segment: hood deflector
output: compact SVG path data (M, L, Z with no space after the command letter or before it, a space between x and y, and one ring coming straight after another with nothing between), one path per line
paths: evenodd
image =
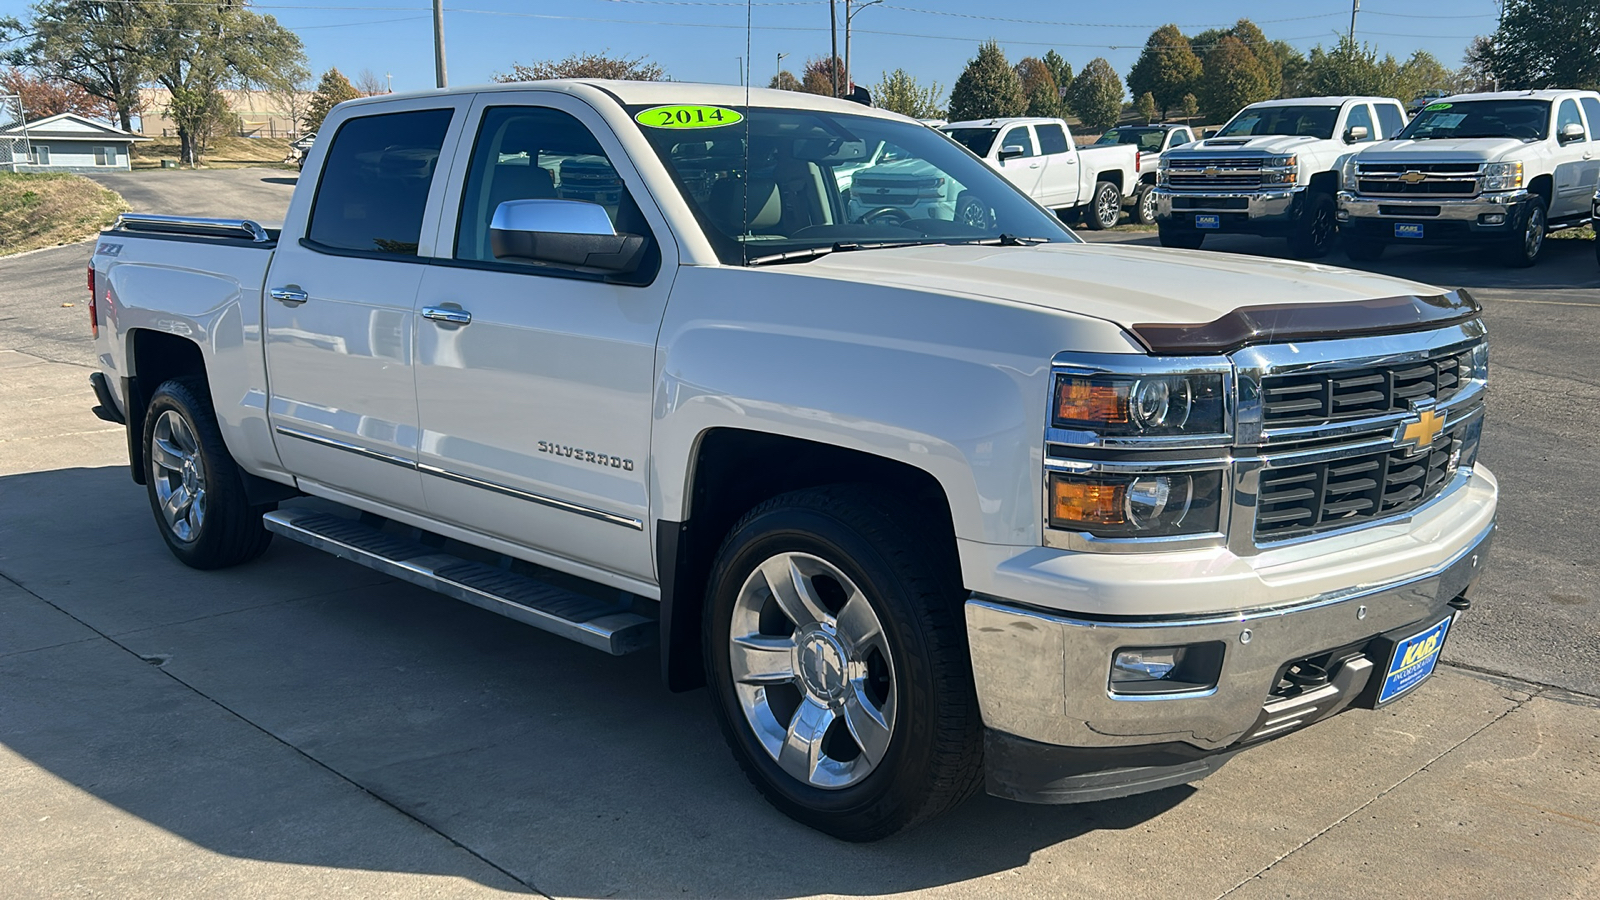
M1194 324L1136 324L1129 330L1153 355L1190 355L1198 353L1228 353L1258 343L1337 339L1402 333L1468 321L1480 317L1481 307L1465 289L1434 296L1404 296L1334 303L1264 305L1239 308L1213 321Z

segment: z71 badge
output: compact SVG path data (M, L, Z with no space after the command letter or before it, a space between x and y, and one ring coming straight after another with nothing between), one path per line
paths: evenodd
M564 445L560 445L545 441L538 441L539 451L580 461L630 471L634 469L634 461L589 450L585 450Z

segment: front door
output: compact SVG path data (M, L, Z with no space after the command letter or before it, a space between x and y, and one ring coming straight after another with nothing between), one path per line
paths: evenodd
M1031 197L1038 198L1044 166L1027 125L1016 125L1004 131L995 150L996 156L1007 147L1020 147L1024 151L1021 156L998 161L998 169L1002 175Z
M1038 199L1040 203L1051 209L1067 208L1077 205L1080 199L1080 170L1078 154L1070 149L1069 140L1063 125L1047 123L1035 126L1044 167Z
M378 105L372 114L353 116L332 132L313 200L305 200L299 190L288 221L307 223L303 229L292 227L282 235L268 274L264 314L269 420L283 465L302 479L341 492L416 511L423 509L420 480L415 470L418 436L413 369L413 304L427 264L419 252L425 222L436 222L439 164L453 122L465 112L466 97Z
M676 265L675 247L658 239L670 233L613 134L587 105L561 94L532 92L484 94L475 108L450 183L463 186L447 198L434 265L427 267L416 302L418 410L421 432L419 460L430 516L517 545L526 559L605 581L604 573L653 582L647 479L656 341ZM498 261L492 252L488 227L499 204L518 199L562 199L600 204L620 232L648 235L655 247L634 276L608 278L537 263Z

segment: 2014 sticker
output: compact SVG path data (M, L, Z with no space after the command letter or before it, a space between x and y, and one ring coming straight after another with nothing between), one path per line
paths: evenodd
M1431 111L1445 110L1452 108L1452 104L1448 103L1435 103L1426 106L1424 110Z
M691 129L723 127L735 124L743 120L743 114L735 110L723 107L699 105L669 105L650 108L636 114L635 119L641 125L654 128Z

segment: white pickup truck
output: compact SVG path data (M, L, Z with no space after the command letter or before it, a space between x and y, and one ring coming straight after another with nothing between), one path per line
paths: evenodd
M1304 259L1320 258L1330 251L1337 236L1335 195L1339 189L1340 161L1360 144L1396 137L1407 122L1399 101L1380 97L1325 97L1273 100L1248 106L1237 114L1214 136L1161 155L1156 192L1156 213L1162 246L1198 249L1208 234L1233 233L1287 237L1291 254Z
M1157 223L1155 189L1160 156L1167 150L1189 144L1195 140L1190 126L1164 123L1129 125L1113 127L1100 136L1091 148L1115 145L1133 145L1137 151L1137 185L1131 196L1132 219L1135 224L1152 225Z
M1428 104L1394 141L1371 145L1344 160L1338 214L1342 241L1352 260L1376 259L1389 244L1479 243L1498 250L1506 266L1525 267L1536 264L1548 231L1583 226L1590 219L1590 200L1600 183L1600 93L1546 90L1455 95Z
M614 654L658 646L665 682L676 691L705 685L728 743L754 785L785 814L844 839L875 840L946 810L979 788L1017 800L1054 803L1110 798L1200 779L1239 751L1350 708L1384 706L1427 678L1484 562L1495 525L1497 481L1477 460L1487 378L1485 327L1472 297L1415 283L1303 264L1084 242L977 158L913 120L824 97L689 84L569 80L365 98L337 106L321 131L280 231L249 222L128 215L98 239L89 274L99 416L126 425L131 466L171 552L199 569L236 565L260 555L276 534ZM981 228L939 217L849 217L831 173L871 157L886 141L983 200L991 214Z
M1138 151L1125 145L1078 148L1064 120L1049 118L997 118L944 124L939 129L964 146L1047 209L1059 210L1069 222L1081 214L1084 224L1097 231L1115 226L1120 218L1125 196L1131 196L1138 182ZM863 190L860 195L864 201L868 195Z

